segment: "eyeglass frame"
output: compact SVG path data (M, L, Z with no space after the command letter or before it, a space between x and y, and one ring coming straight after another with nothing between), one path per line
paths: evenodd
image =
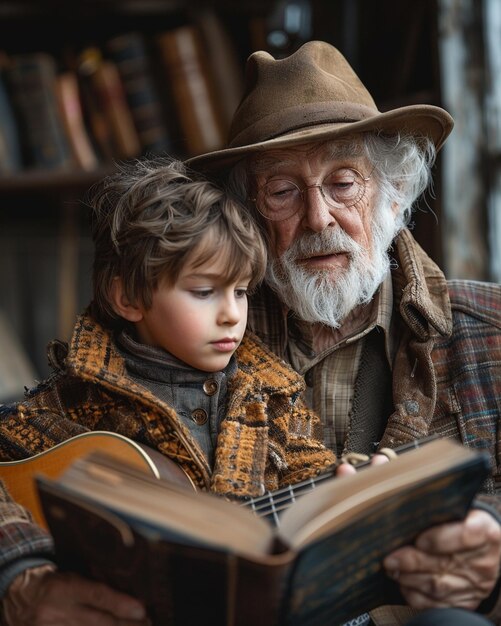
M375 168L372 169L370 174L366 177L356 168L348 167L340 167L331 171L325 175L321 183L306 185L301 189L294 181L287 178L275 179L290 183L295 186L301 195L303 210L305 205L304 196L304 192L312 188L318 188L324 201L330 206L343 208L342 204L336 205L331 203L326 197L323 188L324 181L332 174L340 170L347 170L353 172L360 177L364 184L364 191L360 197L353 204L344 206L344 208L350 208L356 204L363 196L365 192L365 185L371 178ZM264 188L270 183L267 182L259 188L255 198L249 198L249 200L255 204L258 212L267 220L276 222L283 221L292 217L297 214L300 210L299 208L291 214L279 219L275 219L264 214L259 208L258 203L259 195Z

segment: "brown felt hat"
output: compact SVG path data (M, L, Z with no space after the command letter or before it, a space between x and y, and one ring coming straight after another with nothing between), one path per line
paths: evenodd
M246 67L246 85L243 97L235 113L229 134L228 147L188 159L187 164L192 168L208 171L221 170L252 153L322 140L341 138L354 133L369 131L379 131L385 134L405 133L430 137L438 150L452 130L454 120L444 109L431 105L411 105L384 112L378 110L372 97L341 53L329 43L311 40L287 58L276 60L267 52L259 51L249 56Z

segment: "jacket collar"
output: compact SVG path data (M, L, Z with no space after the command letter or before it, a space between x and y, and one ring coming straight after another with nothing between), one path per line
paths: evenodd
M78 317L65 361L66 368L73 371L77 375L88 380L98 380L117 383L121 387L124 383L124 377L128 377L125 360L116 347L112 331L103 326L86 310ZM239 366L236 380L239 387L255 388L257 382L263 391L268 394L276 392L293 394L302 390L303 383L300 377L286 364L277 360L276 356L252 333L247 332L236 354Z
M452 314L447 284L444 274L415 241L410 232L406 229L400 233L395 242L398 268L392 271L394 294L395 308L399 310L404 321L419 340L424 341L435 335L449 336L452 332Z
M87 379L112 380L116 382L127 375L125 361L115 345L112 331L106 328L93 318L87 308L78 318L74 329L65 363L66 367L83 378Z

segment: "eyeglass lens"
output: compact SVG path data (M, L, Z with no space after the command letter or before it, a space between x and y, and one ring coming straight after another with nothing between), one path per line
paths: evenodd
M304 195L308 189L315 187L320 189L325 202L333 206L348 208L360 201L365 192L366 180L360 173L355 170L347 168L341 168L330 173L326 176L320 185L305 186L302 190L295 182L283 179L275 179L265 184L260 190L258 196L258 209L267 219L279 221L290 217L302 209L304 205Z

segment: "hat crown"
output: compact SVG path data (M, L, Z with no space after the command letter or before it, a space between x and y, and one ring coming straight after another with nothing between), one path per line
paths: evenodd
M222 174L237 161L250 155L274 149L283 149L325 141L335 141L361 133L374 132L387 135L412 135L417 140L430 139L439 150L453 128L453 119L443 108L429 104L408 105L382 112L378 110L371 95L341 53L329 43L318 41L306 43L288 58L276 60L268 53L263 51L256 52L248 58L246 70L246 87L241 101L234 115L227 146L220 150L193 157L187 162L191 167Z
M262 51L255 52L247 60L244 95L234 116L229 135L229 146L234 147L253 142L263 141L309 126L337 122L341 123L361 121L379 113L373 99L345 58L336 48L325 42L311 40L287 58L275 60L269 53Z

